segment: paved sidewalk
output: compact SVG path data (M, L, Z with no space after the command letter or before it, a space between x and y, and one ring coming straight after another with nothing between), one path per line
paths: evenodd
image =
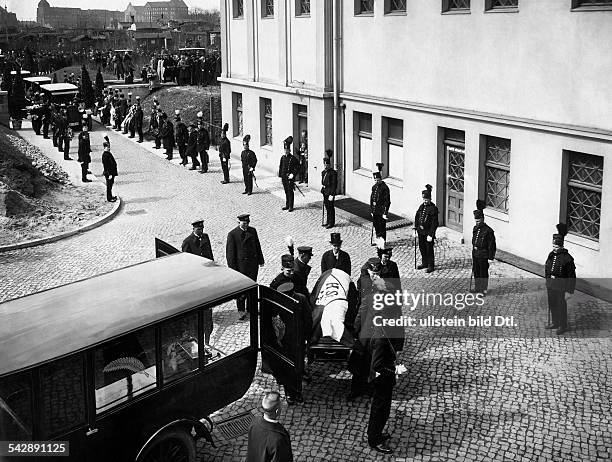
M600 338L580 339L574 331L560 338L548 331L536 337L484 338L443 337L423 333L408 338L400 359L409 369L396 385L389 425L396 460L543 461L606 461L612 459L612 343L609 334ZM226 233L236 225L236 216L247 211L261 236L266 264L260 274L260 283L268 283L280 270L280 254L285 253L284 236L291 234L298 244L315 247L310 287L320 274L320 255L328 249L329 231L320 226L319 193L308 191L306 200L296 197L297 209L292 213L282 211L282 188L273 173L258 172L258 183L271 189L257 189L252 196L242 195L243 183L233 179L242 173L233 159L232 182L223 186L218 157L211 150L211 172L202 175L167 160L147 142L142 145L96 125L92 134L92 171L99 176L102 138L107 132L119 167L115 191L125 201L122 213L103 227L48 245L0 254L0 301L92 276L154 257L153 240L156 236L178 247L191 230L190 222L202 217L217 261L224 263ZM344 461L395 460L372 452L364 441L370 402L366 396L352 404L345 401L350 376L342 365L325 363L314 365L314 383L305 387L306 405L287 408L282 418L291 434L296 461ZM436 244L438 269L426 278L414 269L412 238L405 228L389 232L389 241L395 245L394 258L406 283L417 290L421 284L432 284L442 291L457 292L467 289L470 273L470 250L449 237L442 237ZM376 252L369 244L370 230L341 216L337 228L353 261L353 277L357 277L361 264ZM570 323L578 326L583 318L601 320L612 319L611 305L578 292L570 302ZM251 388L243 398L214 416L215 421L258 406L263 390L276 387L270 378L258 372ZM216 449L200 447L201 460L223 461L244 460L247 440L244 436ZM521 282L533 280L533 275L496 261L491 268L493 294L511 278L520 290ZM491 295L491 300L503 301L516 315L535 309L519 289ZM50 150L51 140L36 139L34 144ZM540 324L546 323L546 311L532 313ZM79 164L58 159L60 165Z

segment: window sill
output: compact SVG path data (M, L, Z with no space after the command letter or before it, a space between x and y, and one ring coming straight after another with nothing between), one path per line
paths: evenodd
M312 16L309 14L296 14L295 18L297 19L302 18L309 18Z
M471 12L469 9L466 9L462 10L449 10L441 12L442 15L460 15L471 14Z
M267 145L261 145L260 148L267 151L272 152L273 150L273 146L271 145L265 144Z
M263 21L264 20L268 19L272 19L276 18L272 15L270 16L262 16Z
M374 17L374 13L366 12L368 13L355 13L354 17Z
M593 5L591 6L580 6L575 8L571 8L570 12L579 12L600 11L612 11L612 5Z
M577 246L587 248L592 250L599 251L600 250L600 246L599 242L574 234L568 233L565 238L566 242L573 244Z
M384 16L407 16L407 12L405 11L391 11L385 13Z
M233 17L232 19L237 20L243 20L244 18L244 16L235 16L237 17Z
M519 9L515 7L510 7L506 8L494 8L483 11L487 14L490 13L518 13Z
M353 174L355 174L363 177L370 178L372 177L372 171L368 169L362 167L358 167L360 168L353 170Z
M483 211L486 218L490 218L493 219L507 223L509 223L509 214L498 210L487 208L483 210Z

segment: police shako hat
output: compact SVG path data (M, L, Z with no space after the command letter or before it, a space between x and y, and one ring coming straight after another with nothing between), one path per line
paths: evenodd
M428 184L425 187L426 189L422 191L422 197L425 199L431 199L431 196L432 186Z
M393 248L391 247L386 247L378 249L377 248L378 257L381 258L383 254L384 255L388 255L390 257L392 256L392 252Z
M288 136L284 141L284 149L290 149L291 145L293 142L293 138L292 136Z
M251 136L247 134L248 135L245 135L243 139L243 143L248 143L250 142Z
M281 256L281 264L282 268L293 268L294 261L294 257L289 254L285 254Z
M301 254L308 254L312 256L313 254L313 248L309 246L301 246L297 248L298 253Z
M238 215L238 217L237 217L239 221L250 221L250 215L248 214L240 214L242 215Z
M330 240L330 244L335 245L343 244L341 243L343 242L341 239L340 233L331 233Z
M560 223L556 225L556 227L558 232L554 234L553 235L553 243L554 245L563 246L564 244L564 238L566 234L567 236L568 230L567 225L563 223Z
M473 211L474 217L476 219L484 219L484 215L483 211L486 206L486 203L482 200L478 199L476 202L476 210Z
M203 220L193 221L192 226L195 228L202 228L204 227L203 222Z
M290 282L288 282L281 284L277 289L277 291L282 293L288 295L292 294L294 291L294 283Z

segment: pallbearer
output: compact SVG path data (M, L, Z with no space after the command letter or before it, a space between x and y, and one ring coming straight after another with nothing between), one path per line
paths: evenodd
M561 223L557 225L558 233L553 235L553 249L549 254L545 266L545 274L549 308L552 319L552 323L546 327L549 329L557 329L556 333L560 335L564 333L568 330L567 316L567 305L565 297L565 293L573 294L575 289L576 277L574 259L564 247L564 237L567 233L567 226Z
M475 286L472 292L486 294L488 288L489 268L489 264L488 260L493 260L496 252L496 241L493 229L484 223L484 215L483 211L486 205L483 200L476 200L476 207L477 209L473 211L476 224L473 229L472 242L472 269L475 282Z
M418 237L418 244L422 259L422 263L416 269L422 269L427 268L426 272L430 273L434 271L434 245L435 235L438 225L438 209L431 199L432 186L427 184L422 192L423 201L416 213L414 221L415 227L415 232Z

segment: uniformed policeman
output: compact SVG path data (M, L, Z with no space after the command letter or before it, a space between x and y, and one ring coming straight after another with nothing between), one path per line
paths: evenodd
M143 118L144 114L141 105L140 96L136 96L136 107L134 117L134 123L131 130L130 136L131 138L135 137L135 132L138 133L138 143L143 143Z
M392 256L392 247L388 246L385 246L377 250L378 256L381 262L380 273L380 277L384 279L388 286L392 286L395 290L401 290L401 283L399 271L397 264L391 260Z
M284 141L284 147L285 153L280 160L278 177L281 177L282 182L286 198L286 205L281 209L291 212L294 210L294 190L295 176L299 167L299 162L297 158L292 155L291 148L293 141L293 137L289 136Z
M294 262L294 283L296 287L296 291L303 293L308 297L310 297L310 293L307 286L308 281L308 277L312 268L308 264L313 255L313 249L309 246L301 246L297 247L298 255Z
M382 179L382 171L383 163L377 163L378 171L373 173L373 176L375 183L372 187L370 199L370 207L372 219L376 237L386 240L386 226L387 216L390 205L390 191L387 185Z
M250 137L251 136L247 134L243 139L243 150L241 154L241 159L243 178L245 186L245 190L242 194L252 195L253 187L253 180L254 170L256 166L257 162L257 158L254 152L249 148Z
M163 113L162 116L163 123L161 124L160 131L160 135L162 139L163 148L164 148L167 160L173 160L173 149L175 144L174 133L174 127L172 123L166 114L167 113Z
M321 183L322 185L321 192L323 196L323 202L326 214L326 223L321 224L328 229L335 227L335 198L337 191L338 179L336 170L334 170L331 164L331 158L333 154L332 150L328 149L324 158L324 169L320 176L322 176Z
M229 170L230 166L229 165L231 150L231 144L227 137L227 132L229 128L229 124L225 123L222 130L221 135L221 140L219 144L219 156L223 173L224 178L221 182L222 184L226 184L230 183Z
M427 184L422 193L423 202L418 209L415 216L415 232L418 237L418 244L422 259L422 263L416 269L422 269L427 268L426 272L429 273L433 272L435 267L434 252L434 245L435 235L438 225L438 209L431 200L432 185Z
M193 231L188 237L184 239L181 249L182 251L198 255L211 260L214 260L212 248L209 237L206 233L203 232L204 225L203 224L203 220L199 220L192 223Z
M494 259L496 251L496 241L494 231L484 221L484 215L483 211L486 205L483 200L476 200L476 210L473 211L476 223L473 229L472 240L472 269L475 282L475 286L472 292L486 294L488 289L489 267L489 261Z
M557 225L557 233L553 235L553 249L549 254L545 264L545 274L549 308L553 322L545 328L558 330L556 332L559 336L568 330L567 313L567 305L565 293L573 294L575 289L576 281L576 277L574 259L564 247L564 238L567 233L567 226L562 223Z
M203 118L203 114L200 110L197 115L198 119L197 126L197 151L199 154L201 162L201 168L200 173L206 173L208 170L209 156L208 151L210 147L210 135L208 131L205 127Z
M184 122L182 122L180 115L180 111L176 109L175 114L175 139L181 161L181 165L186 165L188 162L186 153L189 133L187 127Z
M82 131L78 137L78 162L81 163L82 177L82 182L92 182L87 177L89 165L91 162L91 158L90 154L91 152L90 139L87 125L84 125Z

